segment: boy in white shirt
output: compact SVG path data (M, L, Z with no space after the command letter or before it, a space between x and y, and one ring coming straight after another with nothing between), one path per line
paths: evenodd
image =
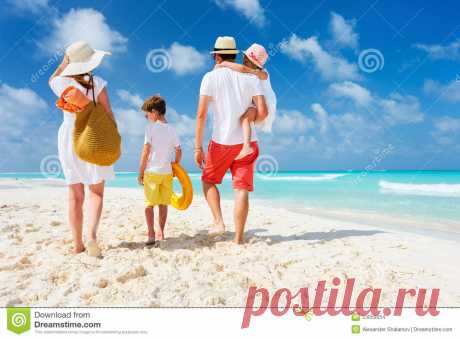
M171 200L173 185L173 178L171 162L173 153L175 153L174 163L179 163L181 159L182 153L179 139L173 127L167 123L165 118L166 110L166 104L163 98L158 95L154 95L146 100L141 108L145 112L148 123L145 129L145 140L140 165L138 180L139 184L144 186L145 201L146 205L145 210L145 215L148 228L148 238L147 245L154 245L156 240L164 240L164 228L166 223L168 208ZM154 223L154 213L153 208L156 204L159 209L159 225L160 227L155 238Z

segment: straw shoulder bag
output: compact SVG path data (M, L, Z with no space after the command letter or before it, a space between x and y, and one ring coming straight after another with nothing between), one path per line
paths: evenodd
M73 143L74 149L78 157L87 162L101 166L109 166L114 164L121 156L121 138L116 123L109 115L101 104L96 102L94 92L94 82L91 76L93 100L88 102L85 106L75 109L76 117L73 134ZM60 107L59 101L65 101L69 108L72 104L72 90L67 91L66 89L56 104ZM73 88L75 91L74 99L78 102L82 102L81 97L82 93L77 89Z

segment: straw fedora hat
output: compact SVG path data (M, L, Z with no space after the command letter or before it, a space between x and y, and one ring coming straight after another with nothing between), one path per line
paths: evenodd
M73 43L67 47L66 52L69 58L69 63L62 72L60 76L66 76L82 74L87 73L99 66L102 60L105 55L110 55L111 53L106 51L98 50L93 49L87 42L83 41L79 41Z
M216 40L213 51L209 52L212 54L238 54L239 52L236 47L236 43L234 38L230 36L221 36L216 39Z

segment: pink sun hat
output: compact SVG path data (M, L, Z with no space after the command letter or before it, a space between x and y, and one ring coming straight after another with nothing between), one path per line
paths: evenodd
M262 69L264 65L268 58L268 54L263 46L259 44L253 43L247 50L243 52L245 56L249 58L251 62L252 62L257 66Z

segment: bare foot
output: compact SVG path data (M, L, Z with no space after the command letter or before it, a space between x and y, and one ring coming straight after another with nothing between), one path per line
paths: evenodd
M225 233L225 226L222 222L222 224L216 224L209 229L208 236L212 238L217 236L222 235Z
M155 233L155 240L160 241L164 240L164 235L162 231L158 231L156 232Z
M78 254L84 252L86 249L83 244L78 244L80 245L75 245L73 249L73 253L76 254Z
M94 257L100 257L101 255L101 251L96 241L94 240L89 240L87 244L88 254L89 256Z
M144 244L147 246L154 246L155 244L155 239L156 241L155 237L149 237L147 242Z
M236 237L233 241L235 244L240 245L244 244L244 239L236 239Z
M249 145L243 144L243 146L240 152L235 159L236 160L237 160L241 159L254 152L253 148Z

